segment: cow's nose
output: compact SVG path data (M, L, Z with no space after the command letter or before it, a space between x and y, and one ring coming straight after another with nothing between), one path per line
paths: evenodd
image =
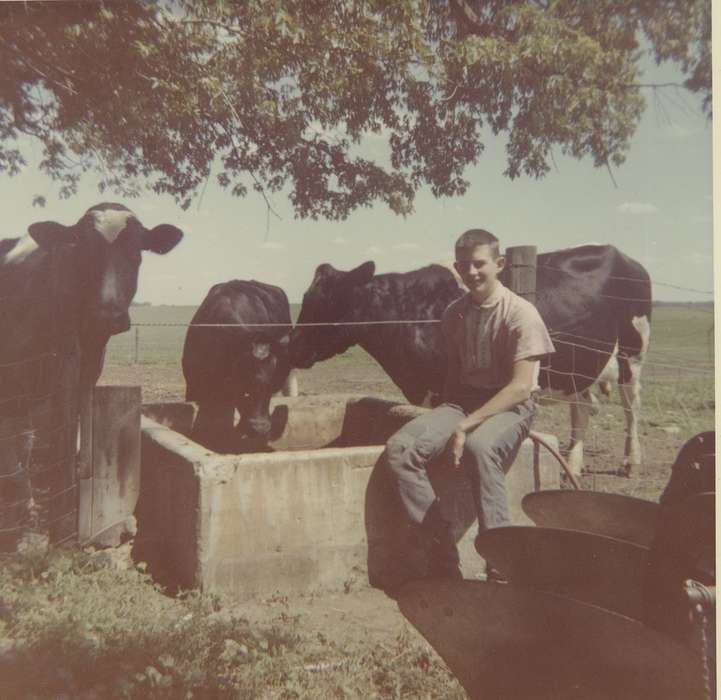
M309 353L304 349L302 343L292 338L288 348L288 357L291 367L305 369L311 367L313 363Z
M271 425L271 421L269 417L254 417L249 419L247 424L249 437L265 437L270 433Z
M112 309L103 309L98 315L99 324L103 326L103 330L112 334L117 334L130 330L130 317L127 311Z

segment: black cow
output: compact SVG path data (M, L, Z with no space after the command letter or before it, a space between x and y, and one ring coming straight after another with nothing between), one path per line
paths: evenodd
M269 407L271 396L283 387L289 376L288 344L291 326L289 303L285 293L281 288L255 281L232 280L212 287L194 316L186 336L182 362L187 387L185 400L198 402L198 413L193 429L193 436L207 446L220 451L256 448L268 439L271 426ZM240 420L234 437L233 430L235 408L240 413ZM267 326L261 324L280 324Z
M42 477L31 479L28 467L32 442L64 460L74 454L79 392L94 385L102 370L105 346L110 336L129 329L129 307L136 291L142 250L149 250L162 255L175 248L183 233L174 226L163 224L148 231L128 208L118 204L102 203L89 209L76 224L68 226L52 221L33 223L24 237L0 240L0 513L0 524L6 532L20 533L21 510L33 502L27 495L58 488L51 478L60 470L51 462ZM2 540L12 549L13 535Z
M618 363L618 382L628 425L623 466L627 475L642 460L637 432L640 370L649 341L651 309L650 279L644 267L611 246L590 245L538 255L536 305L552 336L557 351L541 370L541 387L571 404L571 441L568 458L574 471L579 473L583 464L583 438L593 406L590 390L612 359ZM305 368L340 353L357 343L375 358L411 403L421 404L429 393L434 404L442 389L445 365L438 320L446 306L465 292L454 274L445 266L433 265L411 272L374 275L374 262L367 262L350 271L340 271L325 263L319 266L303 300L297 323L342 322L351 325L296 327L291 336L291 361L295 367ZM366 322L414 321L418 323L362 325Z

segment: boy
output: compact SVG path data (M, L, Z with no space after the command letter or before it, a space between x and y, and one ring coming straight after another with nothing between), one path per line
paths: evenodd
M503 286L497 277L506 264L499 252L498 238L483 229L471 229L460 236L455 245L455 268L468 290L467 294L450 304L442 316L441 324L448 364L441 405L408 423L389 439L386 448L387 464L406 513L412 522L420 526L429 544L429 576L461 578L458 553L449 523L442 518L439 503L426 472L430 462L443 455L450 469L464 468L469 479L478 515L479 531L510 524L505 486L505 472L511 465L523 440L527 437L535 410L532 394L538 387L540 358L555 351L547 330L535 307ZM486 572L492 579L497 573L489 567Z

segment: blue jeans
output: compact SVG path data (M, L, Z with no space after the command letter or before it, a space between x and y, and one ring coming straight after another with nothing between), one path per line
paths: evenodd
M508 411L492 416L468 433L461 463L461 467L469 481L478 515L479 531L509 525L510 521L505 483L505 474L513 463L522 442L528 435L535 411L535 402L529 398ZM470 411L456 404L445 403L407 423L388 440L386 447L386 462L406 513L413 523L420 525L437 497L428 476L428 468L434 460L439 468L452 469L445 447L458 424ZM442 455L445 463L437 464Z

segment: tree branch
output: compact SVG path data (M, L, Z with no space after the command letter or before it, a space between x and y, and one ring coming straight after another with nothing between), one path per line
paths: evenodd
M682 88L687 88L683 83L671 82L666 82L664 83L631 83L623 85L623 87L630 88L650 88L654 89L659 88L673 87Z
M253 171L249 167L247 170L256 184L260 193L265 201L268 211L273 213L279 221L283 218L273 209L262 185ZM219 93L223 98L227 106L238 124L242 124L238 114L224 90L220 88ZM233 133L228 131L222 123L221 126L230 139L233 150L240 161L239 150L235 142L235 138Z
M239 36L246 36L241 29L216 20L204 19L185 19L183 20L171 20L170 23L178 25L195 24L206 25L221 29Z
M30 63L28 61L19 50L12 46L8 47L15 53L17 57L28 69L41 77L49 83L51 83L75 96L78 96L78 92L66 85L51 77Z
M610 177L613 184L616 189L618 189L618 186L616 181L614 177L609 163L606 159L605 163Z

